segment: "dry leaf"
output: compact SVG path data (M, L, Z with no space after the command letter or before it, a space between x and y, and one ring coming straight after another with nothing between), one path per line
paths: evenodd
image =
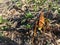
M39 29L40 31L43 27L45 23L44 13L42 11L41 14L39 18Z

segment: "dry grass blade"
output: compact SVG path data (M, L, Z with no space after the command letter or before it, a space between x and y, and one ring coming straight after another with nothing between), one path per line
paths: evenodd
M37 31L37 25L38 21L37 20L34 28L34 32L32 40L32 45L34 45L34 39L37 34L36 29Z
M36 29L37 31L37 25L38 21L37 20L34 28L34 36L38 35L37 34Z

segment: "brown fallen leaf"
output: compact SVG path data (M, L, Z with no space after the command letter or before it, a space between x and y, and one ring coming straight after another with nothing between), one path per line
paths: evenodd
M39 22L38 26L39 28L37 29L41 30L44 26L45 22L44 13L42 11L41 14L39 18Z

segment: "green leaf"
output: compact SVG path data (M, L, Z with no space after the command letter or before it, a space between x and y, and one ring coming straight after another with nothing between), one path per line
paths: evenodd
M33 14L32 16L31 12L27 12L29 13L26 13L25 17L28 18L33 18Z
M29 25L28 23L26 26L27 29L30 29L31 27L30 23Z
M8 20L7 19L3 19L3 22L8 22Z
M16 1L16 6L19 7L23 4L19 1L17 3Z
M60 7L58 10L58 13L60 13Z
M2 28L1 26L1 30L7 30L9 28L7 26L3 26Z
M26 3L28 3L32 0L26 0Z
M57 9L53 8L52 7L52 11L55 11Z
M37 11L38 9L36 5L34 7L34 11Z
M2 15L1 17L0 15L0 24L5 22L9 22L8 21L7 19L3 19Z
M13 2L19 1L17 0L10 0Z
M25 23L26 19L24 19L20 22L22 23Z
M3 18L4 17L0 16L0 23L3 23Z
M1 38L2 34L0 31L0 36Z

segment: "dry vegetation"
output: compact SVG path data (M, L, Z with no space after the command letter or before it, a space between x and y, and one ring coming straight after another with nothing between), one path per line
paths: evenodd
M0 0L0 45L60 45L60 1L58 0L42 0L44 1L40 0Z

